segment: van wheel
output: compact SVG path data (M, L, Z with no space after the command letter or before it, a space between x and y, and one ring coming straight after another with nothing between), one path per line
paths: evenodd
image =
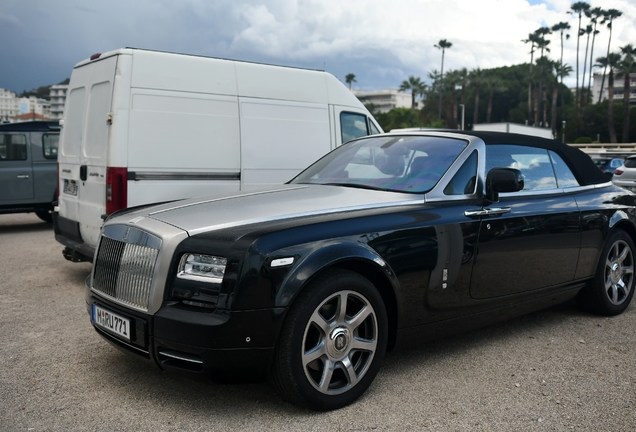
M52 223L52 214L48 211L36 211L35 213L39 218L45 222L50 223Z
M273 366L273 381L279 392L288 401L317 410L329 410L343 407L353 402L363 394L375 378L385 353L387 342L387 315L382 297L371 282L357 273L344 270L331 270L317 278L306 287L293 304L284 323Z
M583 308L592 312L608 316L620 314L627 308L634 294L635 275L634 244L630 236L622 230L617 230L610 235L606 242L602 252L595 277L581 292L577 300Z

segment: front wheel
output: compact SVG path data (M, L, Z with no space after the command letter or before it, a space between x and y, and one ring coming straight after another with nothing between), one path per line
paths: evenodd
M291 308L283 326L273 368L274 383L283 397L287 400L317 410L329 410L343 407L353 402L365 392L375 378L384 355L387 343L387 315L382 297L372 283L357 273L344 270L331 270L310 283L297 298Z
M622 313L628 306L634 294L635 277L634 272L634 255L635 247L631 238L625 231L617 230L609 236L603 249L594 280L580 293L578 301L584 308L596 313L610 316Z

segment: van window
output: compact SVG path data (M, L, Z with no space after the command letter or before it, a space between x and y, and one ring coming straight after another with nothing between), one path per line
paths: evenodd
M342 136L342 144L353 139L369 135L367 128L367 120L365 115L343 112L340 115L341 130Z
M58 148L59 138L59 134L43 134L42 139L42 144L43 154L46 159L57 159Z
M379 130L378 130L370 119L368 119L368 122L371 136L372 135L378 134L380 133Z
M27 156L26 135L8 134L0 134L0 161L7 161L26 160Z

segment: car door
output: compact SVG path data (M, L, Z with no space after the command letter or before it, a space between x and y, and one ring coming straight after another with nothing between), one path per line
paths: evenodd
M33 172L32 168L28 132L8 132L4 133L0 133L0 191L0 205L22 204L31 203L33 199Z
M562 159L552 151L527 146L505 145L488 145L486 152L486 172L495 167L519 168L524 178L525 186L521 192L501 194L499 202L486 206L480 211L472 213L473 217L480 217L482 221L480 226L477 252L472 274L470 292L473 299L487 299L526 292L537 289L565 284L573 280L576 271L581 239L581 219L575 198L567 191L578 184Z

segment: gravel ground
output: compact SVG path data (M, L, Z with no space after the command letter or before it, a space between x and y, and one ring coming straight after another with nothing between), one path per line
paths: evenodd
M407 351L389 354L373 385L358 402L341 410L325 413L309 412L283 402L267 384L225 385L195 382L168 375L111 347L96 334L89 322L84 303L84 282L91 265L66 262L49 226L32 214L0 216L0 429L4 431L86 430L187 431L277 430L282 431L400 431L404 430L467 431L634 431L636 425L636 305L631 305L623 315L607 319L581 312L571 303Z

